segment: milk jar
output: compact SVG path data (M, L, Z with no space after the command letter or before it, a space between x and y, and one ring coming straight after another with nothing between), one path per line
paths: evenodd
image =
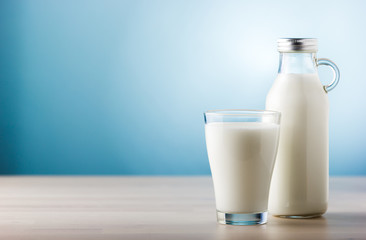
M278 75L267 96L266 103L266 109L281 112L281 125L279 146L271 184L269 202L269 211L272 215L293 218L308 218L320 216L326 212L328 199L328 124L329 108L327 94L337 85L339 78L339 70L333 62L327 59L317 59L316 55L317 49L317 40L305 38L287 38L278 40L278 49L280 56ZM331 67L334 73L333 81L329 85L323 86L319 79L317 69L318 65L325 65Z

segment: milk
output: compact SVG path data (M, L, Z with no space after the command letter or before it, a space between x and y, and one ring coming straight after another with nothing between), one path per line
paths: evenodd
M230 213L246 213L263 212L267 211L268 205L268 196L271 177L277 148L279 131L279 125L273 123L251 122L214 122L205 125L206 140L207 148L214 185L216 201L216 207L219 212Z
M326 94L316 73L306 74L291 74L279 74L274 84L267 97L266 104L266 110L275 110L281 112L281 129L278 152L270 189L269 208L269 212L274 215L285 216L314 216L323 214L327 210L328 194L328 99Z

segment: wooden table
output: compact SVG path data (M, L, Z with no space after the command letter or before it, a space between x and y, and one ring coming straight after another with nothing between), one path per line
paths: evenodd
M302 220L295 220L270 217L267 225L249 226L229 226L216 224L213 187L210 177L48 177L16 177L0 177L0 239L9 240L32 239L36 240L79 239L124 239L128 240L141 239L166 239L173 240L186 239L305 239L366 239L366 178L332 178L330 182L330 201L328 213L321 218Z

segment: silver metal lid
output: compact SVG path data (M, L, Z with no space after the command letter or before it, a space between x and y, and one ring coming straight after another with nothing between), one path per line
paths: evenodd
M278 39L278 51L281 52L317 52L318 48L317 47L317 39L313 38L280 38L282 39Z

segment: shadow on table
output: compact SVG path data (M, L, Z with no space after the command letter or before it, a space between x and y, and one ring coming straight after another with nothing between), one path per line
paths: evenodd
M365 229L366 227L366 214L361 212L357 213L353 212L342 212L336 213L332 212L330 213L326 213L325 215L325 219L326 217L328 221L330 226L335 227L343 227L346 225L350 225L355 226L359 225L364 227Z
M329 239L328 232L328 221L326 217L323 217L311 219L289 219L273 217L270 217L267 224L263 225L249 226L243 226L217 225L217 233L216 235L218 240L248 239L309 239Z
M217 225L217 239L222 240L245 239L268 239L272 240L276 239L318 239L366 239L366 214L362 212L330 212L319 218L309 219L289 219L273 217L269 217L268 223L264 225L250 226L239 226Z

